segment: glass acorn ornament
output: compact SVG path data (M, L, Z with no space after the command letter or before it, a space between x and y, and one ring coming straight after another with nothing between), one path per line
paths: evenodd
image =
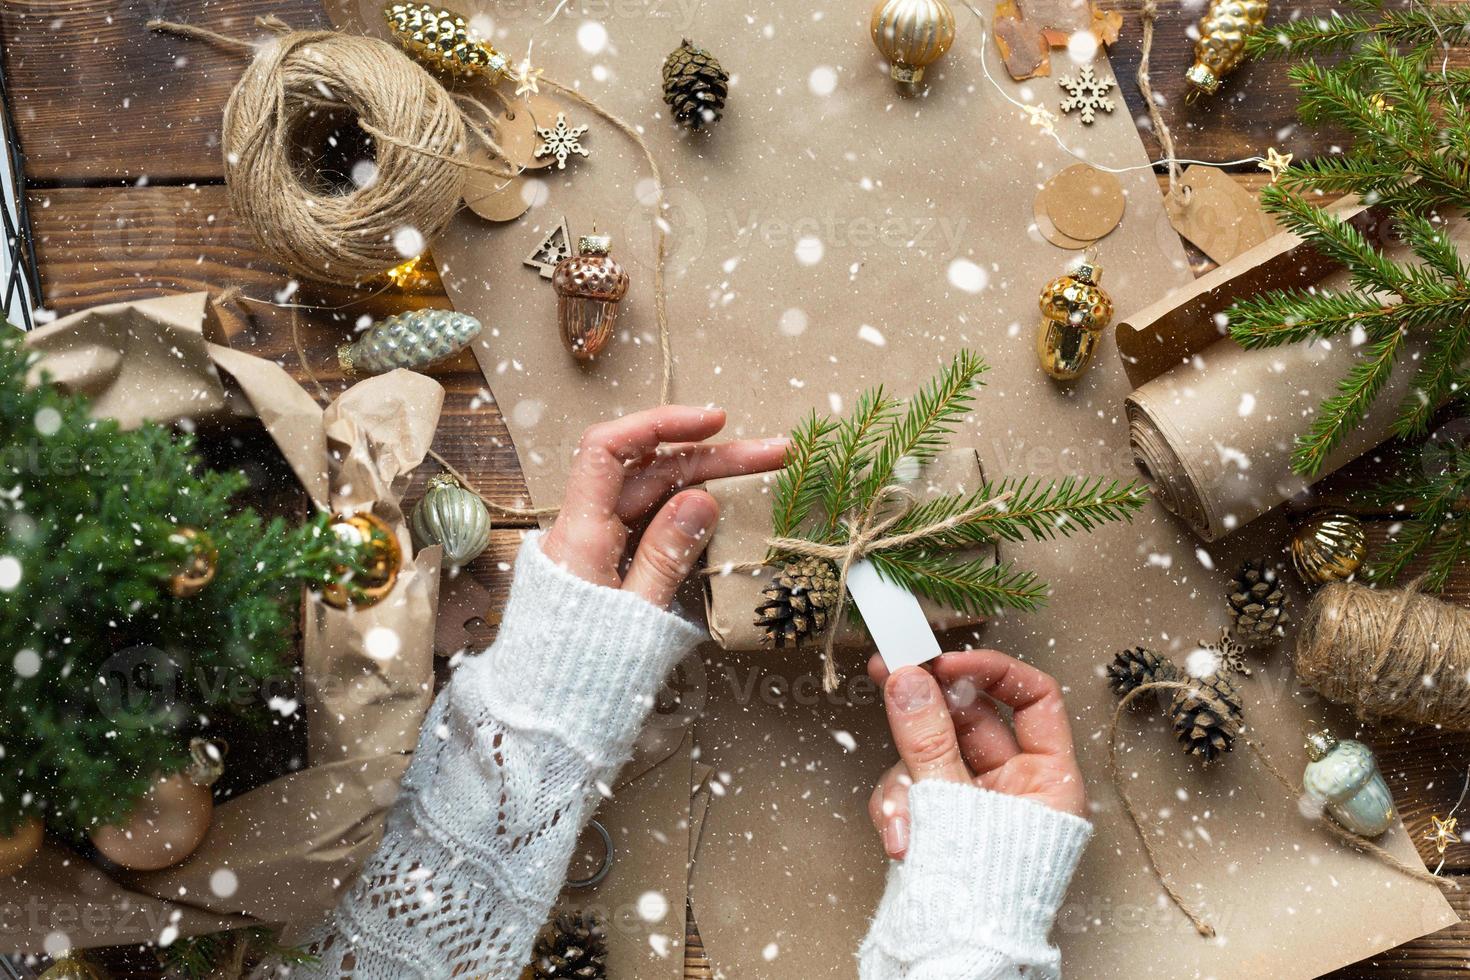
M918 85L922 80L926 68L944 56L954 42L956 27L954 13L945 0L879 0L871 13L870 32L875 45L890 64L890 74L894 81L907 85Z
M1369 838L1381 835L1391 826L1395 815L1393 799L1370 747L1355 740L1337 740L1329 732L1321 731L1308 735L1306 746L1310 761L1304 770L1303 785L1308 796L1322 806L1330 816L1350 832Z
M558 320L562 341L571 355L579 361L591 361L604 351L615 327L618 305L629 289L630 279L622 265L610 256L611 237L593 234L579 238L578 253L560 261L553 272L552 283L558 296Z
M453 77L464 79L483 77L494 83L505 77L509 70L509 63L505 56L488 43L473 35L463 17L445 9L424 3L390 3L383 8L383 14L392 35L405 50L427 67Z
M462 566L480 555L489 545L492 526L491 517L483 500L450 475L440 474L430 479L427 490L411 513L410 525L416 538L425 546L436 544L442 546L445 559L454 567Z
M1085 260L1075 270L1052 281L1041 293L1039 305L1043 317L1038 334L1038 356L1042 367L1053 379L1071 381L1081 376L1093 360L1100 336L1112 319L1113 309L1111 298L1098 284L1102 269L1091 260Z
M1268 7L1267 0L1211 0L1198 26L1198 38L1195 43L1195 61L1185 74L1190 90L1189 99L1195 98L1200 94L1215 94L1224 77L1229 74L1245 59L1245 39L1264 25Z
M418 370L451 358L467 347L481 332L483 326L475 317L443 309L421 309L393 315L375 323L354 341L338 349L339 364L345 374L382 374L399 368Z
M1313 587L1348 579L1359 571L1366 557L1367 549L1366 529L1358 518L1344 511L1324 510L1310 515L1293 534L1289 548L1292 566L1304 585Z

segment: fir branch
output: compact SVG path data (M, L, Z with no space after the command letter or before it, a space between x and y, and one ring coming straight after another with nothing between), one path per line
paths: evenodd
M1364 293L1319 291L1293 288L1251 297L1236 304L1229 310L1229 330L1232 338L1245 349L1253 349L1305 342L1317 338L1332 338L1357 328L1370 332L1393 327L1396 308Z
M985 363L974 351L962 350L938 376L913 396L903 414L892 419L885 428L874 455L874 461L862 486L862 506L870 504L880 490L891 482L898 460L908 458L923 464L944 448L959 419L970 411L979 376L988 369Z
M822 538L830 538L837 530L838 522L862 504L861 491L864 474L873 463L873 451L892 421L898 404L886 395L883 386L861 393L851 415L837 427L827 469L827 482L821 497L823 509L828 517Z
M1299 473L1313 475L1321 471L1331 453L1360 421L1387 381L1405 338L1404 331L1396 329L1372 343L1338 386L1338 394L1324 401L1307 434L1298 438L1292 457L1293 468Z
M1455 44L1464 41L1470 28L1465 16L1451 4L1416 5L1411 8L1387 9L1377 4L1363 4L1362 9L1380 13L1375 19L1334 11L1326 17L1309 17L1287 23L1246 36L1246 52L1251 56L1297 59L1307 55L1341 53L1367 41L1381 39L1390 43L1414 46L1437 43Z
M1390 584L1401 577L1413 561L1426 560L1426 587L1432 591L1442 590L1451 573L1470 557L1470 461L1470 447L1459 445L1445 447L1429 444L1423 449L1425 467L1419 472L1385 480L1366 496L1371 504L1400 511L1405 516L1391 527L1388 541L1376 550L1364 574L1374 584Z
M816 503L820 501L827 474L826 464L831 448L826 440L837 424L814 411L791 432L791 445L783 468L777 477L773 510L773 530L776 537L788 537L796 534Z
M908 591L968 615L987 616L1006 608L1033 611L1044 604L1048 590L1032 572L1020 569L1011 563L994 563L984 560L953 563L944 551L921 549L905 549L873 553L869 558L881 576Z
M988 501L1001 500L1000 505L922 542L930 548L955 548L998 540L1019 541L1028 539L1043 541L1094 530L1105 523L1130 520L1148 498L1147 486L1135 480L1124 483L1113 479L1068 477L1052 484L1029 476L986 485L972 494L941 497L920 504L895 525L893 533L902 533L924 527L963 513Z

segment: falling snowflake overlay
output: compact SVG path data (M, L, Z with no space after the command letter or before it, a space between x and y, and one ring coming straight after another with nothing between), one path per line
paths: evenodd
M535 157L540 158L551 156L557 160L557 169L564 169L569 155L574 153L584 157L590 156L589 151L581 145L580 138L589 130L587 125L569 127L564 113L558 113L555 126L550 128L537 127L536 134L543 142L535 149Z
M1075 78L1070 74L1058 77L1058 85L1068 93L1068 97L1061 101L1060 106L1063 113L1080 110L1080 119L1085 125L1094 122L1096 110L1100 109L1111 114L1116 106L1114 102L1106 93L1116 84L1113 78L1097 78L1091 65L1082 67Z

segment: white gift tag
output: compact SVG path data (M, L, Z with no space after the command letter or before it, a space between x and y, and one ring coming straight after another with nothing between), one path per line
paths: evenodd
M939 656L942 652L918 600L911 593L881 577L868 560L862 560L851 566L847 580L847 587L889 671L894 672L902 667L922 664Z

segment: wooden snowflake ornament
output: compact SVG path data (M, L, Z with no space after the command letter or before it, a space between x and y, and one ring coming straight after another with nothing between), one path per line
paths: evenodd
M554 128L536 128L537 136L543 141L534 152L535 157L542 158L549 156L555 158L557 169L565 169L566 161L572 153L586 158L590 153L580 144L580 138L587 132L589 127L585 125L574 127L569 126L563 113L558 113Z
M1079 109L1081 121L1089 125L1094 122L1096 110L1112 113L1115 107L1114 101L1106 94L1116 84L1113 78L1097 79L1091 65L1082 67L1075 79L1071 74L1058 77L1058 84L1068 93L1068 97L1062 100L1060 104L1063 114Z

